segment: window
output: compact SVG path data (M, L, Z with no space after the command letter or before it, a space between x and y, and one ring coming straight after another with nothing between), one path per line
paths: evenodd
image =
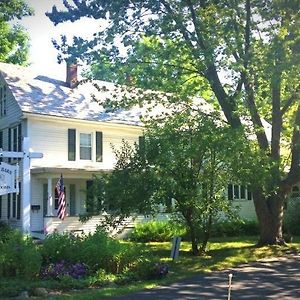
M92 133L76 133L76 129L68 129L68 161L75 161L79 159L82 160L90 160L98 162L103 162L103 134L100 130Z
M0 117L2 117L6 116L7 110L7 100L6 85L2 86L0 86Z
M294 186L292 189L291 196L291 198L299 198L300 196L300 190L298 186Z
M91 160L92 158L92 135L90 134L84 133L80 133L80 159L83 160Z
M20 220L21 216L21 184L19 181L19 193L15 193L9 194L7 196L7 219L15 219Z
M13 151L18 152L22 151L22 129L21 124L18 125L14 127L10 128L9 129L9 151Z
M227 188L228 198L230 200L252 200L252 194L249 187L250 186L228 184L228 190Z

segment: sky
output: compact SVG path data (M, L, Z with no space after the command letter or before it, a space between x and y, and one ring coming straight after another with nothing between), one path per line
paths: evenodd
M75 22L67 22L55 26L44 13L51 10L52 6L55 5L59 8L63 8L62 0L25 0L30 6L34 8L35 12L34 16L24 17L22 20L18 22L26 28L30 36L31 41L30 56L30 67L35 73L51 76L64 81L66 75L65 68L66 70L65 64L57 64L57 51L51 42L52 38L60 40L60 35L62 34L66 35L69 40L75 35L88 38L90 36L95 32L99 30L102 22L85 18Z

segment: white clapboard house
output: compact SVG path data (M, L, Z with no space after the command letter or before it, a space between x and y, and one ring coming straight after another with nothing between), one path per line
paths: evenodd
M134 109L127 111L107 112L92 99L91 94L95 94L99 97L110 97L109 92L100 93L89 83L77 85L77 67L73 65L67 67L67 82L57 80L44 76L33 76L26 68L14 65L0 63L0 146L3 150L16 152L29 151L43 154L43 158L31 158L29 171L23 170L21 159L15 158L0 158L5 162L13 165L18 163L20 167L20 192L0 196L0 221L4 221L37 237L42 237L44 233L56 231L62 232L66 230L73 231L82 230L86 232L94 231L100 217L95 217L85 223L79 222L78 215L86 212L85 204L87 195L86 191L92 181L92 175L103 172L107 172L113 168L115 160L111 145L119 146L123 139L132 143L137 142L142 133L142 125L139 118L140 110ZM229 191L229 198L233 198L241 204L241 215L246 218L255 218L251 196L243 186L230 186ZM54 190L61 173L63 174L67 207L67 216L62 222L57 216L58 200ZM24 137L27 141L26 149L22 149ZM109 88L113 84L105 83Z

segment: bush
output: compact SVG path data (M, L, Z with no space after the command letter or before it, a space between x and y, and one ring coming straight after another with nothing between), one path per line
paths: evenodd
M129 268L134 265L137 259L141 254L141 248L127 243L122 243L119 241L111 238L104 232L100 230L96 230L95 234L87 236L82 242L80 250L80 260L88 265L93 272L100 269L106 270L104 272L116 274L121 273L124 269Z
M291 198L288 202L284 217L284 232L295 235L300 235L300 199L295 198Z
M46 237L40 250L43 260L43 264L46 265L59 262L64 260L76 263L76 262L80 261L79 257L81 238L72 234L68 233L62 234L54 233Z
M223 221L219 221L212 226L212 231L211 236L214 237L228 237L241 236L245 236L258 235L259 233L258 223L256 221L248 220L221 220Z
M182 236L186 235L186 230L184 226L174 223L170 221L152 221L148 222L142 223L136 225L134 229L129 236L130 240L138 242L160 242L169 241L175 236Z
M0 222L0 243L4 243L9 236L13 230L9 225L1 221Z
M5 276L21 277L29 279L32 278L37 277L40 271L41 263L41 257L32 239L28 237L24 237L20 231L16 230L10 230L6 235L5 240L0 243L0 275Z
M47 236L41 248L41 252L43 259L43 265L47 267L50 266L54 266L62 261L68 264L84 263L92 273L96 272L97 270L102 269L109 273L117 274L128 268L132 267L136 262L142 251L140 248L127 243L127 244L111 238L103 231L99 229L94 234L81 237L76 237L69 234L60 235L58 234L54 234Z
M73 264L67 263L65 261L61 261L57 263L52 263L42 269L41 273L41 277L45 279L60 279L65 276L69 276L75 279L79 279L86 276L88 272L88 269L86 265L82 263L77 263Z
M169 270L169 268L167 264L159 261L158 259L153 259L149 260L146 260L141 262L135 267L134 272L136 275L138 279L143 280L160 279L164 277L168 274Z

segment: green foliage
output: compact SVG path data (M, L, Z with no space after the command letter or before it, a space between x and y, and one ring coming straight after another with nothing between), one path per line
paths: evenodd
M173 237L177 236L181 236L181 237L186 235L186 231L185 227L177 223L172 222L168 221L150 221L148 222L136 224L134 229L128 237L131 240L137 242L161 242L170 241Z
M102 209L109 210L111 216L118 218L134 213L155 214L162 210L176 213L177 219L189 229L190 238L193 242L195 254L200 241L196 236L202 236L204 249L208 239L211 225L219 216L221 212L226 215L231 215L233 209L226 197L225 189L229 181L241 182L249 180L253 162L245 148L244 137L224 124L217 116L210 116L195 112L192 105L176 108L176 114L163 117L147 123L143 145L132 147L124 141L120 149L115 149L117 162L113 172L95 181L95 189L96 193L93 201L98 200L99 213ZM236 160L240 161L240 165L236 165ZM239 167L243 164L243 168Z
M213 237L232 237L251 236L255 236L259 234L259 230L257 221L255 221L236 219L238 220L220 220L214 224L213 223L212 229L212 233L211 233Z
M11 233L12 233L12 229L9 225L4 222L0 221L0 244L4 243L8 238Z
M102 268L106 272L116 274L123 272L127 268L129 268L135 264L138 256L142 254L140 248L116 240L111 238L104 232L98 229L94 234L86 235L88 236L79 237L69 234L54 234L47 236L40 250L43 258L43 264L47 265L51 263L56 263L60 261L64 261L72 263L76 263L80 262L86 264L91 272L93 273Z
M284 222L284 231L289 234L296 235L300 235L300 203L299 198L290 198L287 203L287 208L285 213Z
M0 2L0 61L10 63L24 65L28 64L29 45L29 37L27 33L22 26L18 24L12 25L8 22L16 18L21 19L22 17L32 15L34 11L22 0L4 0Z
M64 260L76 263L75 262L80 262L79 255L81 239L73 234L66 233L62 234L54 233L47 236L43 242L43 246L40 249L41 254L43 259L43 264L46 265Z
M300 40L299 1L292 0L260 1L228 0L186 1L180 0L168 1L152 0L140 2L121 1L92 0L87 3L82 1L64 2L65 9L59 10L55 7L47 15L54 24L77 20L84 17L106 20L110 25L94 35L90 41L75 37L71 45L63 36L61 42L56 42L56 48L60 50L60 59L71 59L75 57L87 61L91 69L91 77L111 80L129 85L172 93L160 98L157 93L153 93L157 102L168 102L180 104L190 97L202 97L213 104L214 108L223 112L228 124L233 128L239 128L239 133L251 138L245 141L255 156L258 152L257 172L252 172L251 184L257 192L254 197L261 198L258 215L261 226L267 227L271 223L280 227L282 216L281 212L289 190L300 180L299 152L299 142L300 108L299 104ZM105 103L112 107L149 104L148 91L135 97L124 97L123 102L116 97ZM274 228L267 234L261 236L261 243L275 242L281 239L281 228ZM123 52L117 46L116 41L124 46ZM268 121L271 126L267 129L263 120ZM287 176L286 170L290 170Z
M34 242L33 242L31 238L22 236L22 233L17 230L11 230L6 236L4 241L0 241L0 276L13 276L22 277L26 279L32 278L36 278L38 276L40 269L42 260Z

